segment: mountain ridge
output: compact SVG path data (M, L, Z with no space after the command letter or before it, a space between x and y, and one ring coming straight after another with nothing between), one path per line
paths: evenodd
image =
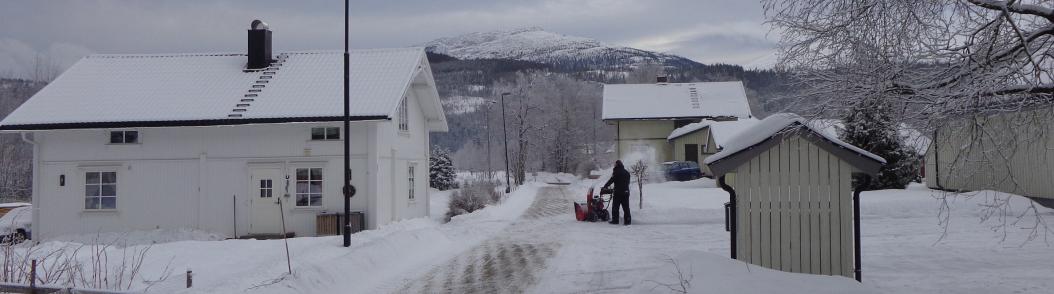
M699 66L703 64L687 58L672 54L651 51L609 44L590 38L566 35L547 31L540 27L524 27L515 29L468 33L456 36L439 38L418 45L426 48L429 52L447 55L464 60L491 59L507 59L536 62L574 69L596 70L600 69L625 71L644 63L655 63L670 66Z

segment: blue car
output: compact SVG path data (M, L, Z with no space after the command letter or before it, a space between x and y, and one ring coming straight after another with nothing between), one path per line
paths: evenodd
M666 162L662 164L663 166L665 178L670 181L686 181L698 179L704 176L701 169L697 162L689 161L674 161L672 162Z

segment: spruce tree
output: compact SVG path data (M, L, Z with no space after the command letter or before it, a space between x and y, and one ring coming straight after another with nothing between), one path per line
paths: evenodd
M431 150L430 159L430 186L439 190L447 190L456 188L456 176L455 171L449 152L444 148L435 145Z
M844 129L841 135L843 141L875 154L885 159L886 163L880 170L876 178L872 178L865 190L892 189L903 189L917 176L917 160L919 156L915 151L903 145L898 134L899 123L894 121L890 107L880 99L871 99L855 106L844 120Z

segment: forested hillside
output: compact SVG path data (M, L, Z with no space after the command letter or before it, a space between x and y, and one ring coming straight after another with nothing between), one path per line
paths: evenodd
M473 170L486 170L488 157L492 169L504 170L504 134L501 128L500 93L510 92L506 102L506 115L513 115L512 103L520 103L522 99L532 106L524 113L545 123L515 132L511 128L527 121L507 120L511 155L517 158L520 147L526 151L527 170L574 172L576 168L608 161L601 146L610 146L615 134L612 129L600 121L602 84L653 83L658 75L668 76L669 82L743 81L754 113L758 117L788 106L776 98L789 90L787 79L781 72L767 69L747 70L736 64L703 64L679 56L605 44L592 39L562 35L531 28L515 30L475 33L440 39L425 43L451 128L450 133L433 134L433 144L452 150L459 168ZM573 150L564 156L552 156L552 146L572 146ZM557 124L575 121L565 126L574 136L555 132L564 127ZM567 97L576 97L575 105L560 104ZM549 96L539 96L542 88L550 91ZM561 105L576 109L560 110ZM529 142L525 144L518 142L521 138ZM533 99L524 98L527 92ZM553 83L561 85L553 89ZM561 115L574 117L565 119Z

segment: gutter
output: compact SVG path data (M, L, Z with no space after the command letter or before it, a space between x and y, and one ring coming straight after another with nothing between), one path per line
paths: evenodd
M729 193L729 202L725 204L726 214L726 230L729 231L731 236L730 241L730 254L732 259L737 259L737 233L736 214L737 208L736 197L736 193L734 189L726 183L726 174L719 177L718 181L720 188Z
M39 146L36 141L28 138L29 132L20 132L21 140L31 145L32 145L32 169L31 174L32 178L31 183L31 201L33 205L32 212L32 222L30 226L30 235L31 239L39 240L39 234L33 234L34 232L39 233L40 215L39 211L40 209L39 184L40 180L39 173Z
M343 117L337 116L324 116L320 117L299 117L277 118L248 118L226 119L181 120L169 121L121 121L99 122L53 123L31 124L14 124L0 125L0 131L56 130L77 129L97 129L130 128L175 127L233 126L238 125L261 124L300 123L325 122L336 122L343 121ZM350 121L389 121L393 118L386 115L372 115L368 116L353 116Z
M939 151L938 138L939 132L939 128L935 128L934 131L933 138L931 141L931 148L933 149L934 159L933 157L934 165L934 173L933 175L936 188L940 190L945 190L941 183L940 178L940 168ZM922 168L925 169L925 163Z

